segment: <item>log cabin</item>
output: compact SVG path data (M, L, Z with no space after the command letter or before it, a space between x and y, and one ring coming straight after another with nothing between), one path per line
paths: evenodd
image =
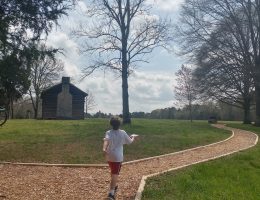
M89 95L78 88L74 85L70 83L70 77L62 77L62 82L47 89L41 93L42 105L42 118L45 119L84 119L84 112L85 98Z

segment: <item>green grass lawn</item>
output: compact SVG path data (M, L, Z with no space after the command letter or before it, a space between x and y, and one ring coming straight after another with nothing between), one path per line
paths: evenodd
M87 119L89 120L71 121L60 121L52 120L48 121L42 120L10 120L2 127L0 127L0 161L23 162L36 162L59 163L104 163L102 148L104 134L109 128L108 120L100 119ZM140 135L140 140L134 144L125 147L125 161L153 156L168 153L185 149L200 145L211 143L229 137L229 132L211 127L205 122L195 122L191 123L187 121L159 120L148 120L134 119L131 125L123 126L122 129L124 129L130 134L134 133Z
M259 143L251 149L226 157L213 161L193 166L180 170L168 173L167 174L149 179L145 188L142 200L199 200L260 200L260 145ZM242 129L252 131L260 135L260 128L250 125L246 125L234 123L229 123L228 126Z

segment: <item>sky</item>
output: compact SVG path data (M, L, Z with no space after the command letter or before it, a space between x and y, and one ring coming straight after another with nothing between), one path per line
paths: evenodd
M58 55L58 58L64 62L64 72L61 73L61 76L67 76L71 77L72 83L84 91L90 91L94 97L96 105L94 109L89 112L93 113L100 111L107 113L118 114L122 113L122 87L121 78L117 76L112 72L95 71L94 73L82 80L81 81L83 67L87 65L89 57L88 56L79 54L79 44L71 35L71 31L80 21L84 21L84 18L82 14L87 9L87 5L84 1L80 1L74 10L69 12L69 16L63 17L59 20L59 26L54 29L48 36L47 45L57 48L62 48L64 51L64 55ZM148 56L149 63L144 63L139 66L129 78L129 106L130 112L136 112L141 111L146 112L150 112L155 109L170 107L175 105L173 89L175 82L175 72L180 68L181 64L185 63L184 59L176 55L172 52L170 53L163 49L156 49L152 54ZM183 0L147 0L147 4L153 5L152 14L162 18L166 16L174 21L178 18L178 11Z

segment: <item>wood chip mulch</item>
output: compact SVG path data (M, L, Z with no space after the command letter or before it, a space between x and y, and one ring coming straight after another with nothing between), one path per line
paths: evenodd
M8 164L2 164L0 167L0 200L17 200L72 200L100 200L105 199L108 191L110 176L108 167L101 167L97 168L93 167L85 168L57 167L29 166L12 165ZM215 145L204 147L167 156L130 164L124 165L121 172L117 199L124 200L133 200L143 175L147 175L163 171L180 166L190 164L202 160L218 156L252 146L255 142L257 136L249 132L236 129L227 128L225 129L234 130L235 134L233 138L224 142ZM218 125L219 128L223 127Z

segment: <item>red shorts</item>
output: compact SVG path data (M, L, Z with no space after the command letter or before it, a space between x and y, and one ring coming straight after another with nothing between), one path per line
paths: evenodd
M119 175L119 171L120 173L122 163L120 162L110 162L108 161L109 166L111 171L111 174L118 175Z

